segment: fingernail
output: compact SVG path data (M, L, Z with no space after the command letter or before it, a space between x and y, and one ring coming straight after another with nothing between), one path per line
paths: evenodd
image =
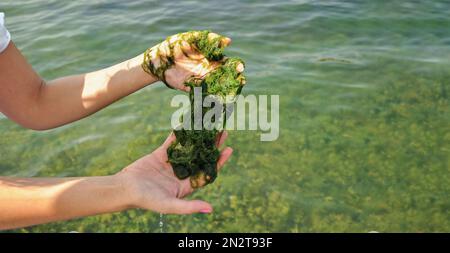
M237 71L239 72L243 72L244 70L244 65L241 63L239 63L236 68Z
M231 41L231 39L227 37L223 37L225 38L222 38L222 43L227 46L230 45Z
M210 213L213 211L210 209L203 209L198 212L202 213Z

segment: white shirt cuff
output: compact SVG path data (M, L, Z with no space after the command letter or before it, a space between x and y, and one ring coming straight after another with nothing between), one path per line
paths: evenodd
M9 32L4 25L4 13L0 13L0 53L4 51L9 44L11 37Z

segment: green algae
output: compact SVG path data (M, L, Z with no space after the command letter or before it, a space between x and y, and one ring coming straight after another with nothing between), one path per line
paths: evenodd
M206 76L203 82L198 86L206 87L206 94L210 95L214 95L218 97L221 101L227 101L234 98L239 95L245 83L245 78L243 74L236 69L241 65L244 66L243 61L239 58L233 57L225 60L224 64L213 71ZM195 82L188 82L187 85L193 87L197 85Z
M214 38L209 38L210 31L206 30L204 31L199 31L189 32L186 37L187 37L187 41L191 44L195 45L198 50L209 60L218 61L223 58L224 46L222 42L223 36L218 36Z
M244 62L238 58L227 58L222 65L209 73L202 79L195 78L187 81L186 85L190 87L191 117L191 130L184 129L174 130L176 136L176 140L167 150L169 161L172 165L175 174L178 178L183 179L190 177L191 187L196 188L201 187L213 182L217 176L217 163L220 153L216 145L216 141L219 130L215 129L207 130L202 120L201 130L195 130L194 126L195 122L194 117L194 87L201 88L202 100L207 96L211 95L215 96L215 101L222 104L223 111L222 115L225 120L225 108L227 108L227 103L232 103L233 99L241 92L245 79L242 73L237 70L238 66ZM212 108L202 106L202 117ZM213 123L221 123L223 129L226 120L219 122L220 119L213 119Z
M224 55L223 53L225 46L223 42L223 36L210 36L211 32L207 30L202 31L191 31L167 37L163 42L153 47L147 49L144 53L144 59L141 65L146 72L156 77L163 82L170 88L172 87L166 82L165 72L175 64L174 51L174 47L177 46L182 47L182 41L186 42L197 50L209 61L218 61L223 59ZM184 53L184 49L180 51Z
M190 177L191 187L196 188L213 182L217 176L216 164L220 154L218 149L215 146L215 142L217 131L213 130L209 131L193 130L179 130L175 132L177 140L168 150L169 161L172 165L175 174L178 178L183 179Z
M221 103L224 109L226 108L225 104L233 102L235 97L240 93L245 82L245 78L242 72L244 68L244 62L240 59L235 57L229 58L225 58L223 36L218 35L212 36L210 31L205 30L203 31L191 31L167 37L165 41L153 47L146 50L142 67L146 72L157 77L169 87L166 81L165 72L175 64L174 53L174 47L178 46L182 48L182 42L187 42L192 47L197 50L209 61L217 61L221 63L216 68L203 77L191 77L185 83L186 86L191 87L190 94L191 105L194 105L194 87L201 87L202 99L208 96L215 96L217 103ZM169 161L173 167L175 174L178 178L183 179L190 177L192 187L197 188L213 182L217 176L217 170L216 166L220 153L218 149L215 145L215 141L219 131L215 129L206 130L202 124L201 130L189 130L183 129L174 131L177 138L176 142L167 150ZM192 129L194 129L194 110L191 110L191 115ZM203 117L210 108L203 106L202 111ZM226 120L222 121L225 125ZM184 49L180 50L184 53Z

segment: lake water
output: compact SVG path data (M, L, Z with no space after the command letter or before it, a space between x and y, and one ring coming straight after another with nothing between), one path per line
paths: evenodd
M99 69L132 57L173 34L194 29L209 29L233 38L233 43L226 54L241 57L246 61L247 84L243 94L278 94L280 98L280 138L273 142L260 142L258 131L231 131L228 144L236 150L215 183L195 193L194 197L210 201L216 210L212 215L164 216L164 232L330 232L406 231L415 232L450 231L450 106L450 1L384 1L380 0L330 1L295 0L287 1L117 1L71 1L1 0L0 11L6 12L6 22L14 41L38 72L46 79ZM23 129L1 115L0 120L0 174L12 176L83 176L112 174L159 146L169 133L170 117L176 108L170 108L170 99L179 92L167 89L163 84L156 84L138 92L81 121L49 131L39 132ZM17 230L24 232L50 231L61 232L159 232L159 214L140 210L122 212L50 224Z

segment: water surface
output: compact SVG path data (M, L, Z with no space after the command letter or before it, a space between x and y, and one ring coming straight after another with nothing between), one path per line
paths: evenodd
M379 0L331 1L266 1L117 1L71 1L1 0L0 11L6 12L6 22L16 44L40 74L47 79L99 69L134 56L172 34L194 29L209 29L231 37L234 41L227 54L241 57L246 61L248 81L244 94L280 94L280 138L274 142L260 142L258 132L231 132L228 144L235 148L235 153L215 183L193 196L211 202L215 209L214 215L164 216L164 232L340 232L397 231L426 232L450 230L450 166L450 115L449 111L450 73L450 2L437 0L423 1L383 1ZM112 174L159 146L169 133L170 116L175 109L170 108L170 100L177 92L158 84L139 91L92 116L70 125L44 132L26 130L0 116L0 174L12 176L83 176ZM44 225L18 230L25 232L49 231L110 232L159 232L159 214L140 210L122 212Z

